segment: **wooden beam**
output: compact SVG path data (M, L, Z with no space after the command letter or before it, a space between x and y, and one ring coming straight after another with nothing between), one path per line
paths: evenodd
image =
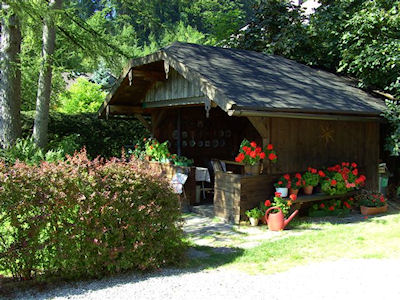
M143 79L147 81L166 81L165 73L163 72L152 71L144 70L135 70L135 69L131 72L133 72L133 76L139 78Z
M143 102L143 107L146 108L162 108L170 106L188 105L195 104L204 104L206 97L204 96L195 96L197 97L178 98L174 99L170 99L153 101Z
M143 109L142 108L138 106L120 105L108 105L107 107L109 110L109 114L112 115L134 115L138 113L143 113Z

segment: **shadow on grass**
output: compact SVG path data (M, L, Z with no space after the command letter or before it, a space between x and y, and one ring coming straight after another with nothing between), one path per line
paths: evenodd
M190 248L188 252L189 256L187 261L185 265L184 264L184 269L188 270L193 269L201 270L211 268L215 268L232 263L239 257L243 255L244 249L239 248L223 247L219 247L203 246L195 245Z
M48 279L45 281L39 279L35 280L21 281L17 282L7 278L0 278L0 299L28 298L41 299L46 299L60 297L68 298L76 296L81 296L88 293L123 285L132 284L154 279L177 276L181 276L187 274L200 272L205 269L216 268L230 263L243 254L243 249L223 247L193 246L188 248L187 254L183 261L180 262L179 266L171 267L166 267L162 269L145 272L130 271L116 275L112 275L99 279L77 280Z
M347 215L341 216L310 217L306 216L297 217L289 224L287 228L293 230L302 230L306 231L309 230L311 231L316 230L316 231L325 229L317 226L327 224L332 225L336 225L351 224L362 223L368 221L372 221L383 224L385 224L389 221L385 220L379 219L381 217L391 215L399 215L400 211L399 209L389 206L388 211L382 214L373 215L367 216L362 215L359 211L356 210Z

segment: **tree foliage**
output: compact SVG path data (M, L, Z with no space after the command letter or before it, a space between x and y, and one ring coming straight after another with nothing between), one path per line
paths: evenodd
M354 77L359 80L359 87L369 90L384 90L399 98L400 92L400 0L392 0L373 1L365 0L323 0L322 4L308 20L303 17L300 7L291 5L289 1L267 0L261 2L257 7L254 18L247 28L239 33L226 44L240 48L254 50L271 54L281 55L307 64ZM394 117L389 119L394 129L400 127L400 122L396 117L398 102L393 102L385 115ZM388 147L393 153L398 155L400 146L398 135L394 132L388 139Z
M104 100L106 93L101 90L101 86L97 84L90 82L86 79L81 77L76 80L76 81L71 87L60 95L60 106L58 109L58 111L69 114L86 113L93 113L97 111L101 104Z

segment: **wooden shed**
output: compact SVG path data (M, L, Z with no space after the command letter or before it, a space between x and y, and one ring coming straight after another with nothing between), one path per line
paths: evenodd
M208 167L211 159L233 161L243 137L264 144L273 143L278 155L278 163L271 165L268 161L264 163L263 174L258 176L244 176L240 174L216 172L214 188L214 210L216 215L237 223L246 211L273 194L273 183L280 174L305 171L309 166L321 168L343 161L354 161L358 163L362 172L367 176L367 187L377 189L378 179L380 115L385 106L383 101L355 87L349 80L330 73L312 68L284 58L255 52L183 43L175 43L153 54L130 61L99 111L100 118L124 116L134 116L143 122L159 141L172 140L172 151L194 159L196 165Z

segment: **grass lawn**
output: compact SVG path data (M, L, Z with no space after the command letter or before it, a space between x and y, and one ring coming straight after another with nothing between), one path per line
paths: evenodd
M211 247L195 247L199 250L207 252L210 256L202 259L192 260L188 265L193 266L202 266L215 267L220 266L237 268L250 273L273 273L287 270L295 266L327 260L334 260L344 258L385 258L400 257L400 214L393 214L380 217L370 218L357 223L341 224L324 223L320 224L313 223L312 219L298 219L291 227L293 231L299 231L299 235L290 235L277 240L266 241L251 249L238 249L234 252L227 254L215 253Z

